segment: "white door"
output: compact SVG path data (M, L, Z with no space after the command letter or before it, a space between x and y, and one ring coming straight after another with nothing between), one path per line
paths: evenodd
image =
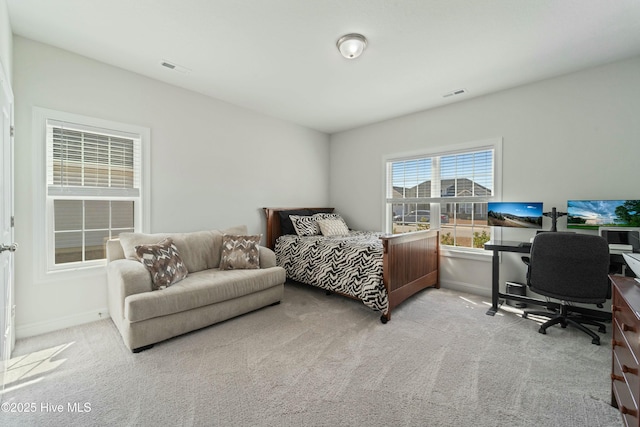
M13 253L15 249L13 227L13 137L12 133L13 119L13 97L11 89L0 62L0 198L0 336L0 363L2 370L2 390L4 389L7 365L10 358L14 343L14 324L13 277L14 266Z

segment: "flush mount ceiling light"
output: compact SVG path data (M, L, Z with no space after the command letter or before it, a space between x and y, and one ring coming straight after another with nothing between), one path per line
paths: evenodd
M339 50L344 57L348 59L354 59L361 55L365 48L367 44L367 40L363 35L352 33L343 36L338 40L336 44Z

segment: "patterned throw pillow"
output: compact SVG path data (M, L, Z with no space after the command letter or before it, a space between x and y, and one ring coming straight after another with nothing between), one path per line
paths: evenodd
M318 235L320 232L314 216L303 216L291 215L290 218L296 232L298 236L311 236Z
M348 231L348 227L345 220L344 219L340 214L334 213L317 213L313 215L313 218L316 222L320 220L338 220L343 222Z
M262 235L253 235L249 236L239 235L224 235L223 238L221 259L219 268L222 270L239 269L256 269L260 268L259 263L259 245Z
M342 221L345 225L346 227L346 223L340 214L334 213L317 213L312 216L314 220L314 221L325 220L337 220Z
M137 257L140 261L149 271L152 278L153 290L160 290L178 282L188 276L188 271L172 239L167 238L156 244L135 245L135 252Z
M323 236L330 236L345 235L349 234L349 230L345 223L342 219L338 220L336 219L322 219L317 221L319 227Z
M303 216L304 215L312 215L312 212L307 209L298 209L296 210L289 210L279 211L278 214L280 221L281 235L295 235L296 233L290 218L291 215Z

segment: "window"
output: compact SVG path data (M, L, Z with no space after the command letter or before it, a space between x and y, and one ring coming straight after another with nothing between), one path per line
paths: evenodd
M149 129L42 109L35 109L40 133L39 137L44 139L45 177L43 222L45 227L47 271L69 270L105 264L105 242L110 238L116 237L122 232L141 231L146 230L147 218L148 191L146 187Z
M398 233L436 228L440 229L441 244L469 248L483 248L484 243L490 239L491 231L487 223L487 203L498 195L496 186L499 182L497 166L501 157L501 141L497 140L468 144L445 151L392 158L386 161L386 210L388 214L387 231Z

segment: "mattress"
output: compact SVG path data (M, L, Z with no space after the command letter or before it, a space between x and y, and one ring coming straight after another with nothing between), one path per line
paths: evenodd
M360 300L368 307L386 314L388 310L388 297L383 281L383 251L380 232L350 231L349 235L337 236L309 236L285 235L278 238L275 247L277 264L285 269L289 279L318 287L323 289L348 295Z

